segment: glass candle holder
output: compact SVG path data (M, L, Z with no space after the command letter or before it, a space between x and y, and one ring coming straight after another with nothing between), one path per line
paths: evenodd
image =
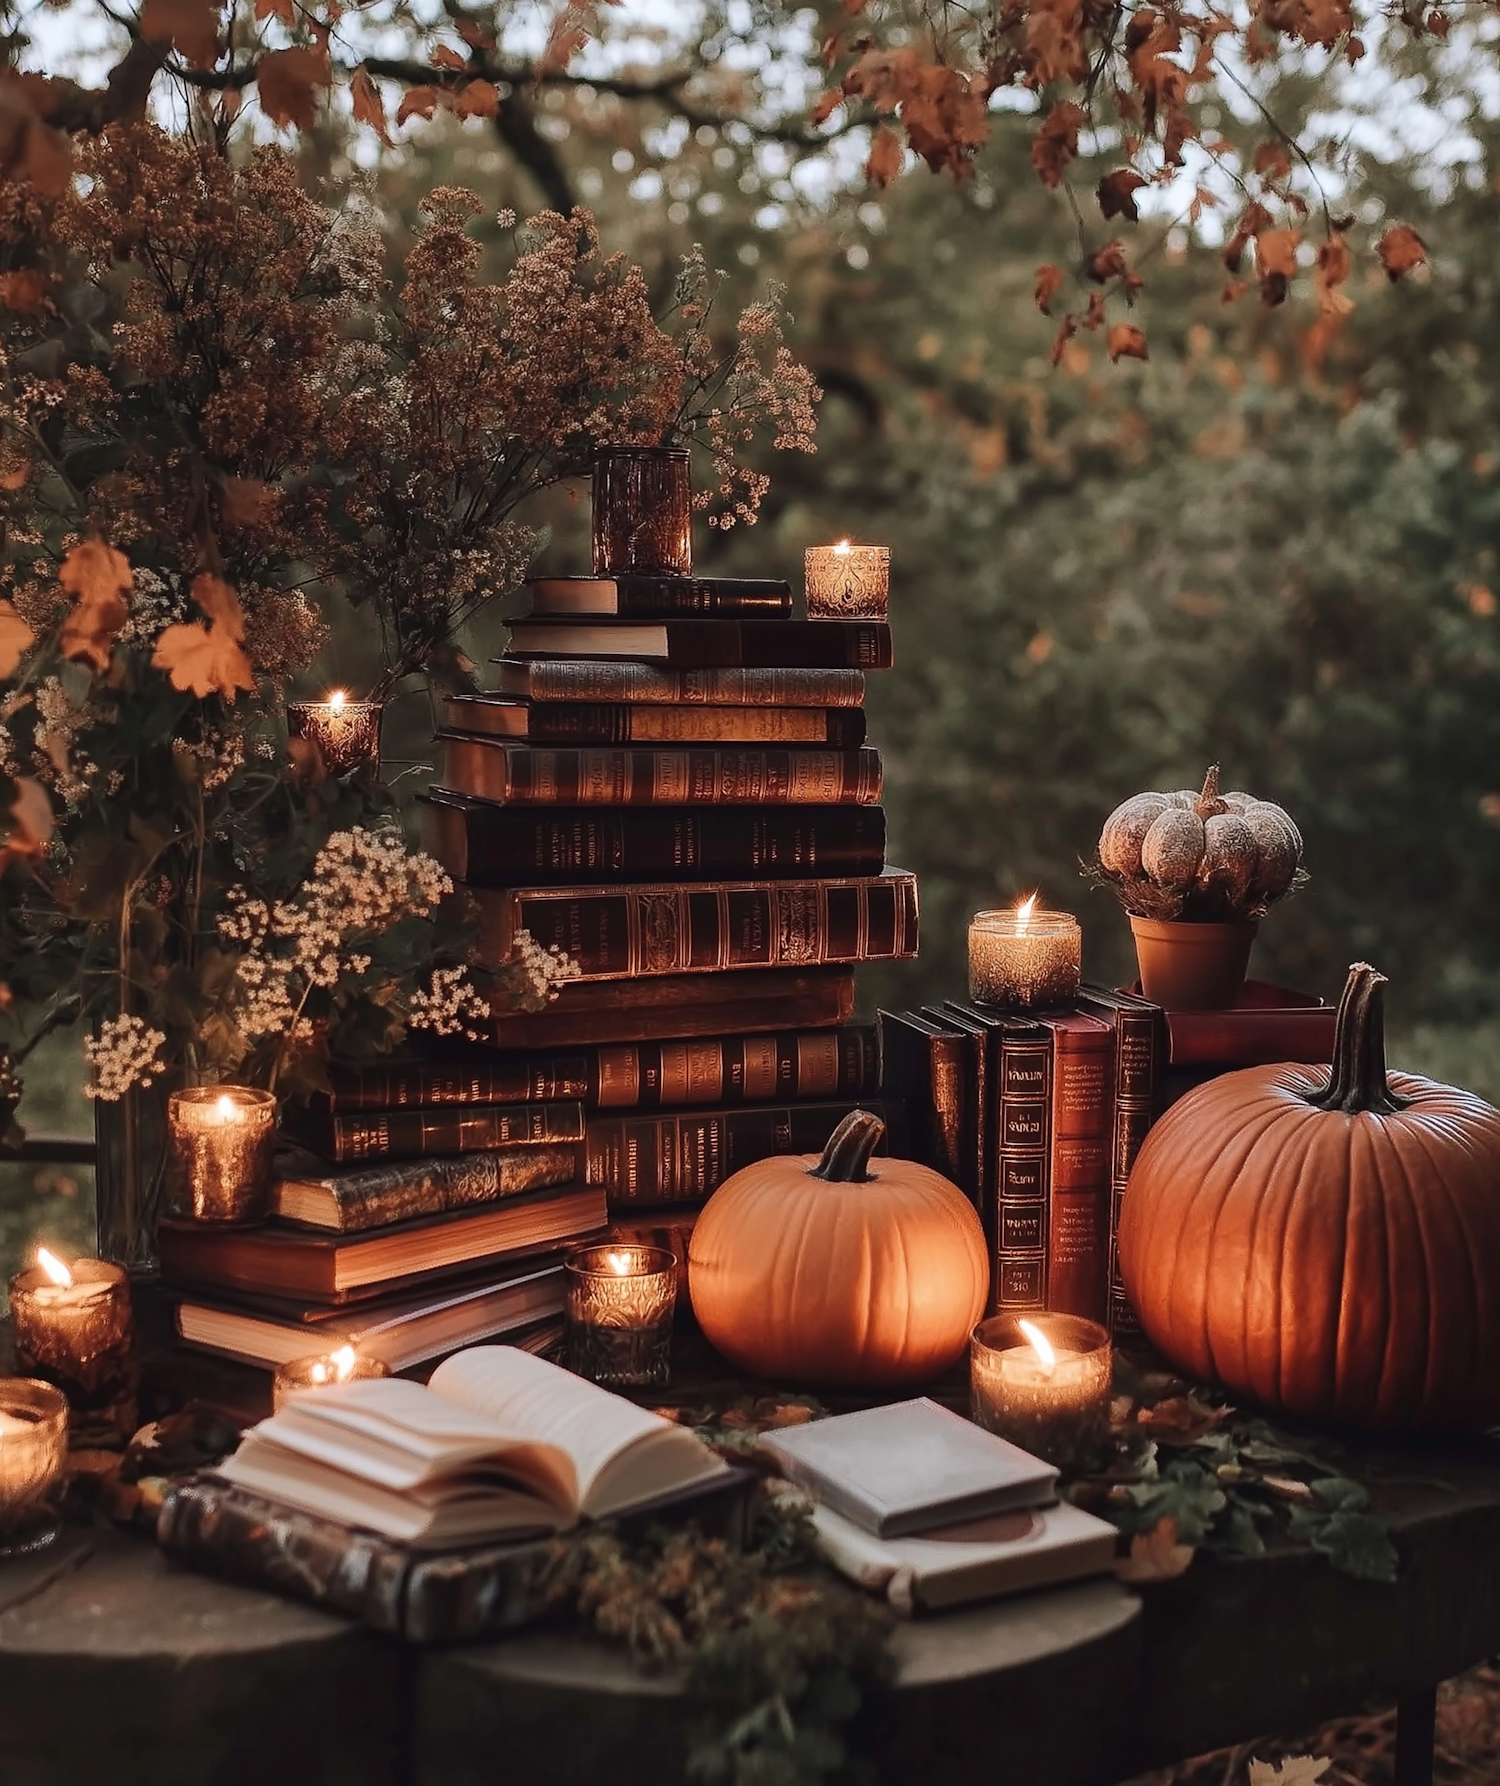
M102 1439L130 1436L135 1428L137 1373L132 1357L133 1322L128 1274L120 1265L87 1258L68 1265L41 1247L37 1264L13 1276L8 1286L17 1368L29 1377L49 1382L63 1392L71 1409L73 1435Z
M690 465L688 449L607 444L596 447L593 457L592 508L592 556L595 575L691 575L692 566Z
M356 1381L385 1378L390 1375L389 1368L383 1361L357 1354L352 1346L346 1346L332 1353L299 1357L277 1366L273 1383L273 1410L279 1412L290 1398L298 1394Z
M1113 1362L1110 1338L1103 1326L1075 1316L1037 1314L1025 1317L997 1315L977 1325L970 1342L971 1408L976 1423L1063 1470L1088 1457L1108 1430Z
M1018 1010L1063 1004L1079 992L1081 964L1081 930L1075 917L1065 913L1035 910L1034 896L1013 909L976 912L969 925L968 944L970 997L980 1002Z
M336 690L324 701L288 702L286 710L289 736L304 738L316 745L329 774L342 775L363 763L378 764L383 703L351 700L342 690Z
M268 1213L271 1157L275 1132L276 1099L271 1092L245 1087L222 1085L192 1088L172 1093L168 1108L169 1154L164 1203L166 1214L176 1219L243 1224L263 1220Z
M31 1378L0 1379L0 1557L22 1555L41 1548L55 1537L58 1523L46 1504L49 1493L62 1476L67 1458L68 1410L64 1397L53 1385Z
M807 618L855 618L886 619L889 611L889 547L854 544L846 540L833 545L807 548L804 554L804 589Z
M677 1257L665 1249L641 1245L607 1244L578 1249L567 1258L567 1309L570 1367L579 1375L602 1385L663 1386L669 1381L671 1340L677 1281Z

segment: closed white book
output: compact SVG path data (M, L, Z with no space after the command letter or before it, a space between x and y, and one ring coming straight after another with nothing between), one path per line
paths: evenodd
M774 1431L761 1441L790 1479L811 1491L821 1503L873 1534L887 1538L1055 1500L1057 1469L925 1397Z
M1116 1531L1112 1525L1064 1501L1048 1507L1021 1509L894 1540L876 1537L823 1505L814 1510L813 1521L820 1549L836 1568L863 1587L882 1594L898 1612L935 1611L973 1601L1054 1585L1109 1571L1116 1551Z

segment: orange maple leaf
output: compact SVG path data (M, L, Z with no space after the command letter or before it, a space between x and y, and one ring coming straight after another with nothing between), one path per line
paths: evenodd
M457 91L453 103L453 111L460 119L470 117L493 118L499 112L500 96L498 89L488 80L476 79L467 82Z
M183 692L191 692L201 699L218 692L232 702L238 689L254 691L254 670L242 647L246 622L236 593L230 585L208 572L195 578L192 588L193 599L211 620L208 628L195 623L172 624L160 634L151 665L167 671L173 686Z
M9 600L0 599L0 678L7 678L14 674L22 657L35 640L35 634Z
M59 584L75 600L59 634L59 649L65 658L89 663L99 676L109 669L114 641L129 615L128 598L134 582L127 557L96 537L71 547L59 568Z
M1301 232L1289 229L1264 229L1255 236L1256 268L1263 303L1272 308L1285 300L1297 267L1296 252L1301 239Z
M1036 304L1044 315L1051 315L1050 304L1066 278L1064 270L1055 264L1048 263L1038 268L1035 276L1034 297Z
M1177 1522L1169 1516L1163 1518L1148 1532L1135 1534L1131 1540L1129 1557L1116 1559L1115 1572L1118 1578L1129 1583L1169 1579L1182 1574L1193 1561L1194 1547L1179 1543Z
M1079 131L1087 118L1082 107L1074 102L1063 100L1053 104L1031 143L1030 158L1039 176L1047 186L1054 188L1059 185L1066 165L1077 155Z
M372 127L387 145L391 143L381 90L364 65L360 64L353 72L350 81L350 92L353 115L356 120Z
M1390 281L1394 282L1418 266L1426 263L1428 258L1424 241L1414 228L1404 224L1394 224L1383 233L1376 245L1376 251Z
M1145 335L1136 325L1125 323L1116 323L1109 328L1106 338L1106 347L1111 361L1116 363L1123 357L1130 357L1149 361L1149 352Z
M399 126L414 116L430 120L438 108L442 95L437 87L430 85L422 85L408 89L399 104L395 122Z
M904 162L904 152L899 139L889 127L882 123L877 125L872 134L869 154L865 169L867 179L877 187L884 188L901 173Z
M261 109L275 125L310 129L315 120L318 92L331 84L331 61L326 49L303 45L272 51L261 56L256 65L256 77Z
M467 59L449 45L437 44L431 52L428 60L433 68L441 70L462 70L468 66Z
M1147 180L1133 169L1120 169L1105 175L1099 182L1096 192L1102 215L1107 221L1120 214L1133 222L1138 220L1139 213L1134 194L1147 184Z
M220 0L145 0L139 19L140 34L150 42L169 42L192 64L204 68L213 67L220 54Z

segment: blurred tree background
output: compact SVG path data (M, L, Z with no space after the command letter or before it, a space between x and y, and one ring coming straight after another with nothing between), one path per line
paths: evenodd
M639 259L665 294L678 256L696 241L726 274L725 317L770 280L787 286L794 344L825 388L817 457L779 455L759 525L697 539L699 568L798 577L802 547L846 535L890 544L897 669L870 681L871 738L885 753L892 859L921 875L924 938L920 963L862 974L866 1007L961 992L967 915L1030 890L1083 914L1087 973L1117 982L1133 972L1125 916L1078 876L1108 810L1134 790L1192 785L1218 760L1226 782L1286 805L1304 831L1310 885L1264 923L1251 972L1331 996L1357 957L1389 973L1396 1062L1500 1095L1500 565L1500 346L1495 339L1500 130L1486 115L1483 86L1410 60L1391 72L1415 80L1465 151L1453 160L1356 147L1394 88L1370 82L1369 120L1351 116L1339 206L1416 226L1432 264L1395 288L1372 259L1350 282L1358 307L1331 342L1318 337L1310 293L1268 312L1250 296L1226 302L1220 257L1166 217L1119 224L1150 282L1137 307L1152 357L1111 365L1099 332L1061 342L1032 299L1039 265L1079 260L1078 226L1061 196L1038 184L1028 156L1035 119L1004 115L963 184L911 170L879 193L837 155L628 102L599 88L559 85L532 95L523 122L437 119L379 153L335 118L298 139L309 181L365 181L399 250L423 193L436 183L473 187L490 214L576 201L597 213L606 245ZM27 1171L2 1199L1 1254L58 1221L86 1220L87 1181ZM31 1068L23 1118L34 1133L85 1131L76 1040ZM418 693L400 699L387 726L388 764L414 796L430 761L430 706ZM564 489L547 498L545 568L577 570L587 557L587 492ZM369 628L345 609L328 667L355 687L374 680ZM1295 121L1321 104L1316 83L1287 76L1277 114ZM487 613L466 644L480 666L503 646L502 615ZM1262 122L1224 118L1221 130L1264 135ZM1081 159L1080 190L1106 170Z

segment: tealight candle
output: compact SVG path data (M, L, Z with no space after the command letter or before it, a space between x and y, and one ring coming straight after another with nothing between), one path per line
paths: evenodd
M278 1413L289 1399L297 1395L354 1381L389 1377L389 1368L383 1361L359 1355L353 1346L347 1345L329 1354L303 1356L286 1362L277 1367L273 1384L273 1408Z
M976 1422L1062 1469L1085 1457L1104 1435L1108 1425L1113 1363L1109 1336L1103 1327L1079 1317L1040 1314L1027 1318L999 1315L980 1323L970 1336L971 1411Z
M57 1525L44 1510L44 1500L63 1472L67 1455L68 1407L61 1393L50 1384L30 1378L0 1379L0 1555L19 1555L42 1547L56 1535Z
M37 1250L37 1264L11 1277L9 1292L17 1368L29 1376L47 1381L64 1392L73 1412L75 1429L99 1424L109 1433L127 1436L134 1430L135 1374L131 1358L132 1314L128 1276L120 1265L92 1259L77 1260L70 1266L43 1247Z
M350 700L345 690L334 690L324 702L291 702L287 704L288 734L315 743L329 774L344 774L361 763L378 761L383 703Z
M987 910L974 914L968 933L970 997L982 1003L1024 1009L1062 1004L1078 993L1081 967L1081 932L1077 920L1069 914L1036 909L1036 894L1009 910Z
M806 548L804 555L804 588L807 618L859 618L886 619L889 609L889 547L860 545L844 540L830 546Z
M167 1216L207 1222L245 1223L264 1219L268 1211L271 1154L274 1141L276 1100L270 1092L247 1087L223 1085L191 1088L173 1093L168 1106L169 1151L164 1206Z
M669 1380L671 1336L677 1285L677 1260L672 1253L662 1248L625 1244L605 1245L580 1248L567 1258L567 1306L570 1364L576 1373L598 1383L618 1385L663 1385Z

